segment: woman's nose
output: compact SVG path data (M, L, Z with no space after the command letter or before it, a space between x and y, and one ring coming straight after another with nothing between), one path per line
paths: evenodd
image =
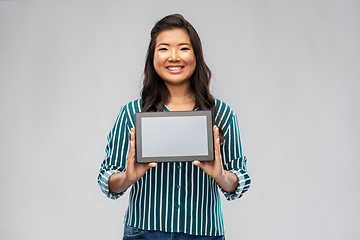
M178 61L180 60L179 55L177 50L173 50L173 52L172 50L168 60L174 62Z

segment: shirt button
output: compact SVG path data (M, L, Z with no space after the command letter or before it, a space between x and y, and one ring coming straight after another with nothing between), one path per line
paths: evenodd
M178 203L177 208L180 208L180 205Z
M177 187L179 190L181 186L179 185L177 185Z
M176 167L179 169L182 167L179 165Z

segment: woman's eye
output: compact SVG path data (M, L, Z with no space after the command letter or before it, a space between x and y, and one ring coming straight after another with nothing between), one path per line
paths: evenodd
M183 51L187 50L191 50L189 48L185 47L180 49Z
M160 48L159 51L166 51L168 49L166 48Z

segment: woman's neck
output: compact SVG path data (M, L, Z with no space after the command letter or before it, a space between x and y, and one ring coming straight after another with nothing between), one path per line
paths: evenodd
M193 91L191 90L189 85L187 86L182 86L176 85L178 86L169 85L171 86L167 86L170 94L168 102L166 104L170 111L191 111L194 109L195 105L195 95Z

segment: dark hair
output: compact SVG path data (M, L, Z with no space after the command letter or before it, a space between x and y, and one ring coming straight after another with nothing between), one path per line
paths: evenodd
M163 111L166 103L169 99L169 92L163 80L158 75L156 72L153 64L156 41L157 36L163 31L178 28L186 30L189 36L196 60L196 67L190 79L190 85L191 89L195 94L196 101L195 102L195 108L202 110L212 110L215 117L215 101L209 90L211 76L211 72L204 60L201 41L199 36L193 26L179 14L174 14L166 16L157 22L151 31L151 39L149 44L145 62L143 86L141 93L142 101L142 111L148 112L149 111ZM222 130L220 130L222 137L223 135Z

